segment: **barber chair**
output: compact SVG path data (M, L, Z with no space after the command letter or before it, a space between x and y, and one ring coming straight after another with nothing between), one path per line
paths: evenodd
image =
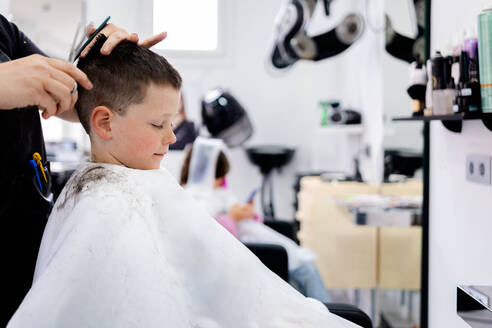
M373 328L372 322L369 316L355 306L350 304L334 303L325 303L330 312L343 318L358 325L363 328Z
M272 244L256 243L245 243L246 247L259 258L262 263L273 272L275 273L286 282L289 282L288 261L288 256L285 248L279 245Z
M274 220L276 221L265 221L264 224L269 227L283 235L291 239L297 243L298 244L299 244L299 240L297 238L296 234L298 230L298 228L295 222L290 222L278 220Z
M288 257L285 248L279 245L254 243L245 243L245 246L255 254L265 266L280 277L287 282L289 281L288 266ZM366 314L355 306L349 304L335 303L324 303L330 312L358 325L364 328L372 328L372 321ZM273 229L280 233L281 233L290 238L295 235L295 231L294 227L291 223L283 221L266 221L265 223Z

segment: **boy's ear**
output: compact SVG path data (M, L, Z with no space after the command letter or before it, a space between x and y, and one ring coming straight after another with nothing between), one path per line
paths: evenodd
M105 140L108 140L112 138L111 127L111 122L113 118L114 114L110 109L105 106L98 106L93 109L91 116L91 126L93 131L101 138Z

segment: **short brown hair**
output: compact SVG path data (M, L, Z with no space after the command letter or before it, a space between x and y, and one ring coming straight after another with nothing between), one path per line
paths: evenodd
M224 153L221 150L218 156L216 165L215 178L225 177L230 170L230 165L229 161ZM189 168L191 160L192 151L192 147L189 147L184 160L181 170L180 181L180 185L183 186L186 184L189 176Z
M88 135L90 131L90 119L93 109L98 106L105 106L120 115L124 115L129 105L142 103L146 95L147 87L152 83L159 85L169 85L178 90L181 88L182 80L180 75L169 63L165 58L136 43L128 41L122 41L115 47L109 55L101 55L100 50L107 38L101 33L85 58L80 58L77 66L88 76L94 87L90 91L79 87L78 94L79 98L75 106L79 119Z

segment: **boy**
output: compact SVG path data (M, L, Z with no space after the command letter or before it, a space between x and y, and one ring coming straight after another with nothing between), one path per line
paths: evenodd
M33 286L9 324L10 327L247 327L356 327L346 321L328 312L321 303L304 297L268 270L245 248L189 198L168 172L158 167L170 144L175 141L171 121L178 108L181 77L165 59L141 47L124 42L114 49L110 56L102 58L97 51L103 39L97 41L87 57L79 62L79 66L89 77L95 86L90 92L81 92L76 108L81 122L91 138L92 163L83 164L73 175L58 198L44 234L37 264Z

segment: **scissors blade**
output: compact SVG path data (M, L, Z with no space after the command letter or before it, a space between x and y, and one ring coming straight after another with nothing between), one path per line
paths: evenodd
M75 51L77 48L77 40L79 37L81 27L81 23L80 22L77 26L77 27L71 46L68 61L72 62L75 55Z

